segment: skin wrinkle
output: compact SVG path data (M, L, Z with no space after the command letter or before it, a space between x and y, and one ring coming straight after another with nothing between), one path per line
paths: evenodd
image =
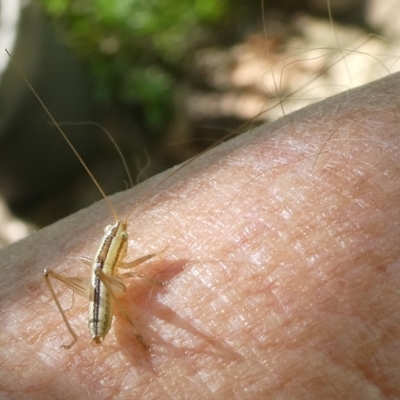
M132 301L132 318L153 349L147 353L138 348L129 325L118 314L103 346L91 347L85 329L87 316L79 312L87 303L78 297L76 307L69 313L79 336L77 345L67 353L57 347L65 341L67 332L41 281L40 271L45 267L73 275L84 275L87 268L76 261L80 254L91 255L83 243L88 241L88 249L92 248L104 225L110 221L107 209L97 206L22 241L17 255L8 249L2 252L0 294L7 294L7 314L3 320L6 327L13 320L14 343L0 347L0 360L17 345L26 348L25 368L32 368L28 379L18 381L18 388L9 376L10 388L26 395L42 392L55 399L62 398L53 381L72 392L84 389L102 399L110 394L126 399L150 385L149 397L167 398L209 393L206 379L194 382L185 378L185 368L213 377L220 384L216 398L244 398L251 387L253 399L267 393L269 398L291 399L350 398L373 398L371 393L382 393L387 397L398 397L399 314L397 310L399 275L397 245L399 240L398 217L398 140L399 74L384 80L316 105L270 125L250 134L214 150L198 163L194 162L163 185L161 193L132 213L129 232L136 244L129 254L129 261L170 243L164 259L147 264L137 271L151 275L154 268L165 284L149 298L145 282L129 280L126 302ZM313 158L270 170L276 164L275 160L293 162L318 151L340 122L344 123L315 162ZM116 197L116 206L122 216L141 195L130 192ZM28 306L36 310L45 320L26 331ZM35 371L35 359L44 350L52 366L42 358L42 369ZM373 199L367 208L359 207L355 200L365 197L367 192ZM377 130L373 118L379 118L391 126ZM209 287L206 299L201 278L206 273ZM183 268L173 272L175 261L182 261ZM386 111L377 111L383 102L387 102ZM6 332L2 332L3 342L10 343ZM217 218L217 229L209 231ZM14 362L18 364L18 352L14 352ZM223 305L217 299L222 293L224 297ZM25 341L17 332L26 332ZM252 170L249 160L257 166Z

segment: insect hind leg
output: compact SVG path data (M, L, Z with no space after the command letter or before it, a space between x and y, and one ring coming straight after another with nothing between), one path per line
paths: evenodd
M113 287L117 284L116 288L119 288L119 282L120 278L117 276L108 275L99 268L95 271L96 274L107 289L111 296L114 302L127 321L133 328L135 332L135 335L138 341L145 350L149 350L150 348L144 341L142 336L134 323L129 316L128 313L119 301L116 296ZM118 278L117 283L115 278Z
M75 344L77 340L77 336L71 325L68 320L67 316L60 303L51 281L50 277L58 280L63 283L68 287L75 293L82 294L82 290L79 290L79 286L83 283L83 278L68 278L58 274L53 271L49 269L45 269L43 272L46 283L49 289L55 303L61 315L66 326L72 337L72 342L66 345L62 345L62 348L69 349ZM77 288L74 291L73 287ZM82 286L81 289L85 289Z

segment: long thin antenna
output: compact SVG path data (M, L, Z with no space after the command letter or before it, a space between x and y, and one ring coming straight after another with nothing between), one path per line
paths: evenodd
M91 125L96 127L102 130L107 136L116 150L123 164L125 172L127 176L129 181L130 187L134 186L133 180L130 172L128 166L127 162L124 156L120 147L110 132L104 127L100 124L96 122L90 121L85 121L81 122L58 122L59 126L65 125L80 126L87 125Z
M47 114L53 123L61 134L76 156L85 169L92 180L107 203L111 210L115 219L119 219L116 211L111 202L108 198L98 182L71 142L65 133L55 119L36 91L31 84L21 68L17 62L13 58L6 48L5 50L7 54L18 71L21 75L24 80Z

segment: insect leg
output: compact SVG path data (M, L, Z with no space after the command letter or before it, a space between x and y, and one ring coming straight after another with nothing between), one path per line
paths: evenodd
M125 269L129 269L134 268L150 259L155 257L165 252L166 250L169 246L167 245L160 250L155 253L152 253L141 257L128 263L123 263L120 267L120 268ZM137 273L123 273L125 274L120 274L120 276L125 277L131 277L136 276L141 277L145 279L152 279L150 278L149 278L144 275Z
M120 268L125 269L129 269L134 268L152 258L158 255L158 253L153 253L141 257L135 260L128 263L123 263Z
M99 267L95 271L96 274L107 289L111 296L114 302L117 306L126 319L133 328L134 329L136 338L145 350L149 350L149 346L144 342L142 335L139 332L136 326L131 319L125 309L118 300L115 294L113 287L115 286L116 282L115 278L119 278L116 276L112 276L105 274ZM148 257L146 256L141 258Z
M129 263L123 263L120 268L125 269L129 269L134 268L152 258L158 255L166 249L163 249L162 251L155 253L150 254L139 258ZM125 273L119 274L120 278L126 279L134 277L138 277L139 278L144 279L153 284L162 285L162 282L159 282L151 278L144 274L133 272L127 272Z
M72 342L67 345L61 346L66 349L70 348L74 345L77 340L77 336L71 326L54 290L50 277L54 278L60 281L66 285L70 289L75 293L89 298L89 282L87 279L79 277L65 277L54 272L54 271L47 269L46 268L43 272L45 279L47 285L50 291L58 309L68 330L73 338Z
M163 283L151 278L144 274L133 272L129 272L125 273L119 274L120 277L124 279L132 278L135 277L143 279L149 282L150 283L157 285L162 285Z

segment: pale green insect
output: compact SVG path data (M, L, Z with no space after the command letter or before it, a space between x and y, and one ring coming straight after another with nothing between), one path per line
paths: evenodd
M67 327L73 339L71 343L62 347L69 348L77 341L77 336L71 326L54 290L50 278L54 278L62 282L76 294L89 298L89 311L88 323L90 335L93 341L99 344L103 342L111 326L113 315L113 304L118 304L128 322L133 326L137 339L144 348L148 348L134 324L125 311L119 304L116 298L116 294L122 293L127 290L122 278L141 275L134 273L126 273L118 275L118 268L132 268L144 262L157 255L156 253L144 256L128 264L123 262L127 252L128 241L127 226L127 222L117 219L113 224L106 227L105 232L98 249L93 259L90 278L74 277L66 277L48 269L44 269L44 275L49 289ZM84 263L89 260L83 259Z
M93 260L83 258L84 263L91 263L91 277L67 277L59 274L47 268L43 271L46 283L68 330L72 337L72 342L62 347L71 348L77 340L77 336L68 320L66 314L61 305L51 282L53 278L64 284L76 294L89 298L89 313L88 322L90 334L92 341L99 344L103 342L111 326L113 317L113 305L116 304L134 329L137 339L144 348L148 348L137 329L135 325L117 299L116 295L126 291L126 286L122 279L130 277L137 276L150 279L142 275L132 272L118 274L119 268L134 268L160 253L147 254L128 264L124 263L128 245L128 239L127 226L130 213L124 221L120 219L112 204L95 178L66 135L39 96L17 63L12 59L10 54L6 51L21 75L51 120L73 151L95 184L110 208L114 217L114 222L106 227L103 236Z

